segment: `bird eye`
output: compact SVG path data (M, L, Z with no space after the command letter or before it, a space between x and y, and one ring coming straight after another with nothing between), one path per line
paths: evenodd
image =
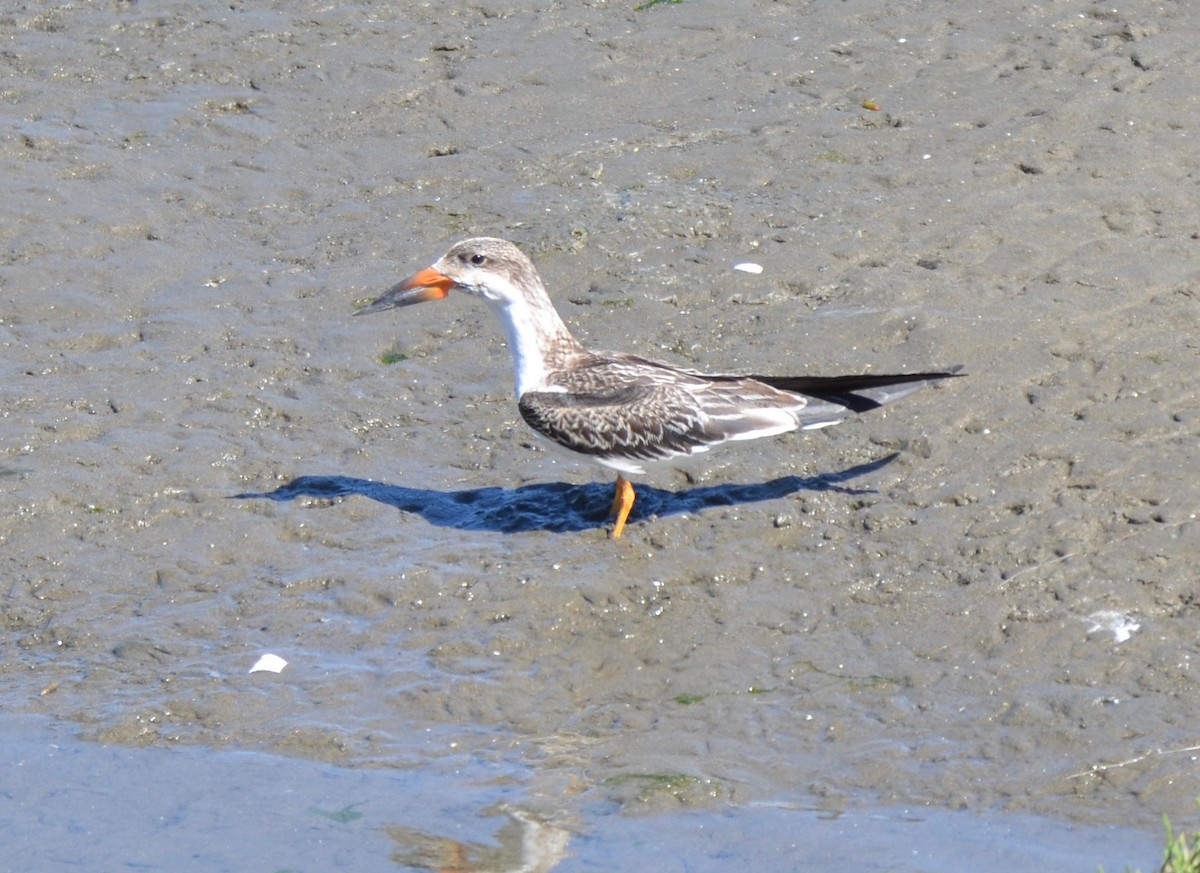
M471 255L470 260L473 265L480 266L486 263L487 259L484 255L478 253Z

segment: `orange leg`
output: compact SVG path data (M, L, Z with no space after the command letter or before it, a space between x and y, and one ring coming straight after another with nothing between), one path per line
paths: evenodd
M610 512L616 518L611 535L614 539L621 537L628 517L633 506L635 498L634 488L629 481L618 475L616 485L614 499Z

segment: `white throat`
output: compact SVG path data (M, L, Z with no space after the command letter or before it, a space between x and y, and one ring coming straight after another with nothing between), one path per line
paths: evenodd
M547 339L543 332L548 327L553 329L554 325L544 325L536 312L523 301L488 301L504 325L514 365L515 394L518 399L527 391L535 390L545 384L548 367L545 360L546 350L543 346Z

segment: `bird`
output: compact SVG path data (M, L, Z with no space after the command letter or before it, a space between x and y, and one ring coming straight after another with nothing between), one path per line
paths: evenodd
M515 244L499 238L479 237L459 241L431 266L397 284L355 312L358 316L445 298L453 290L484 299L503 323L513 359L517 405L521 417L536 433L577 456L616 473L611 538L621 538L636 497L630 477L642 475L656 465L705 452L726 442L763 438L795 430L813 430L837 424L850 415L878 408L933 382L960 375L961 366L937 372L827 376L773 376L706 373L627 353L588 349L574 337L558 313L533 262Z

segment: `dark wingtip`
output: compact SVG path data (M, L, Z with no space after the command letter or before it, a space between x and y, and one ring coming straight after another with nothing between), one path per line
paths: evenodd
M955 365L942 371L896 374L873 374L826 377L813 376L797 377L769 377L755 376L749 377L778 389L801 394L840 405L853 412L859 413L871 410L904 396L919 387L921 383L933 382L942 379L964 376L962 365ZM913 386L889 396L878 390L903 385Z

